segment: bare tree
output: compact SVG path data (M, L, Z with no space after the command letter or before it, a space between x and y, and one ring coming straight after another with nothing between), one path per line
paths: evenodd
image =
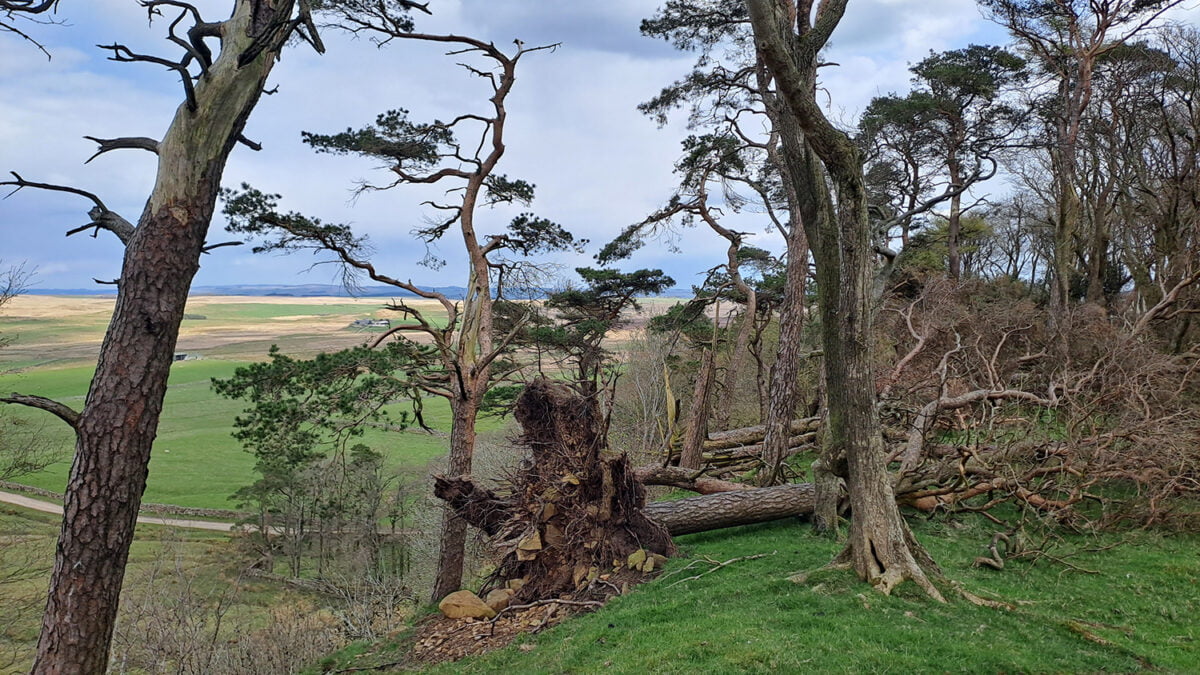
M95 205L88 228L107 229L126 245L114 314L103 342L96 371L82 412L41 397L12 395L2 400L44 409L68 423L76 431L76 452L67 488L64 517L34 671L50 673L101 673L105 671L123 577L185 303L201 254L212 248L205 240L227 158L237 142L257 147L241 134L284 45L295 35L324 51L306 0L234 0L229 19L207 22L195 6L178 0L147 0L143 3L152 18L164 12L178 13L168 27L168 39L183 52L175 59L137 53L119 42L104 47L115 61L159 64L178 74L185 96L162 140L139 138L97 139L99 155L122 147L153 151L159 156L156 183L136 227L110 211L98 197L82 190L27 181L19 176L5 184L72 192L89 198Z

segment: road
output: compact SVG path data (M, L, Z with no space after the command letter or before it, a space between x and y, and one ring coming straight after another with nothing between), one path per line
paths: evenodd
M140 524L167 526L182 528L229 532L236 526L231 523L226 523L198 520L167 518L155 516L139 515L136 521ZM22 495L8 492L0 491L0 502L43 512L61 515L63 511L61 506L51 502L35 499Z

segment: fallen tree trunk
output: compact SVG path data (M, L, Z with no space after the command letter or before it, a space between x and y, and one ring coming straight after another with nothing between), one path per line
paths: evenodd
M728 491L677 500L648 503L641 511L645 516L666 528L670 535L674 536L810 514L814 508L813 485L807 483L761 488L755 488L713 479L713 483L725 483L732 488ZM456 513L470 524L490 534L499 533L499 526L513 517L514 506L511 501L500 497L490 490L476 485L467 477L438 477L435 482L435 495L450 502ZM672 472L668 471L657 477L667 476Z
M664 526L674 536L811 514L814 507L814 486L808 483L725 492L671 501L654 502L646 505L644 512L648 517Z
M703 450L707 452L758 444L762 444L765 434L765 425L756 425L749 427L729 430L710 434L703 444ZM820 417L810 417L793 420L790 425L789 433L793 436L804 434L815 431L820 427Z

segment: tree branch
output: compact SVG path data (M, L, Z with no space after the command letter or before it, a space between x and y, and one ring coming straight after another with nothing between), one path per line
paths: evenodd
M85 139L90 140L98 144L98 150L83 163L89 163L94 159L102 154L119 149L142 149L157 154L159 149L159 141L146 137L125 137L109 139L104 139L91 136L84 136Z
M39 396L24 395L15 392L7 396L0 396L0 403L16 404L36 408L50 413L58 417L74 429L77 428L80 415L77 411L57 401Z

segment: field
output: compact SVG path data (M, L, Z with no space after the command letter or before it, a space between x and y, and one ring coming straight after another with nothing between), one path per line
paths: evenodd
M319 351L340 349L361 343L375 333L348 328L355 318L388 318L381 299L197 297L188 302L188 316L182 327L178 350L201 358L174 363L144 500L192 507L231 508L230 493L251 481L253 460L230 435L234 419L245 404L219 397L211 391L210 379L230 377L236 368L264 357L273 343L290 355L309 356ZM82 406L94 368L94 363L113 302L112 298L21 296L5 307L0 320L0 333L14 338L14 343L0 351L0 389L50 397L78 409ZM445 453L445 436L421 431L391 432L368 430L362 440L384 454L393 471L418 475L432 461ZM12 407L5 412L62 449L63 460L38 473L21 477L24 483L58 492L65 486L72 440L70 430L51 416L36 410ZM425 401L425 419L434 429L449 430L449 408L443 399ZM422 301L423 307L437 318L437 304ZM495 420L482 420L482 429L497 426Z

